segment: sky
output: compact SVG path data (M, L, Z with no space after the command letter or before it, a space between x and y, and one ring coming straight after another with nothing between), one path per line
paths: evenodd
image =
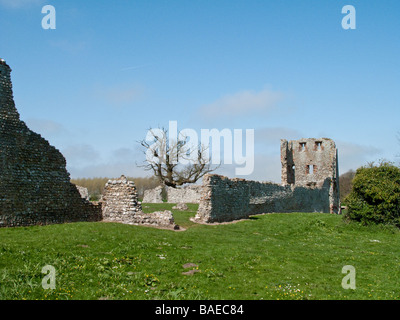
M400 151L398 136L400 129L400 2L396 0L245 0L167 0L116 0L112 1L92 0L0 0L0 56L11 66L14 97L21 119L34 131L39 133L64 154L72 178L94 177L145 176L151 175L138 165L144 164L145 158L138 141L144 139L150 128L167 127L171 121L177 121L179 131L188 128L200 133L202 129L243 130L243 140L247 129L254 129L254 171L243 178L256 180L280 182L280 139L295 140L302 138L332 138L339 149L339 172L343 173L379 159L398 162ZM41 22L48 14L41 11L46 4L55 7L56 29L44 29ZM348 14L341 11L346 4L355 7L356 29L344 29L341 22ZM237 176L236 169L241 165L235 163L222 165L216 172L231 177Z

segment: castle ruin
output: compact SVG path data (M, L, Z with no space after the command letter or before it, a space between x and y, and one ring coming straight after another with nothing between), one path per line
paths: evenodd
M290 212L322 212L340 214L340 208L337 149L334 142L329 139L324 138L320 139L304 139L292 141L281 140L282 185L268 182L251 181L237 178L231 179L218 175L210 174L203 177L202 195L197 213L193 220L194 222L205 223L225 222L248 218L252 215L267 213Z
M333 140L327 138L315 139L312 138L288 141L282 139L281 141L282 185L286 185L301 186L311 188L323 188L325 185L329 187L330 208L329 213L340 213L339 179L338 158L338 152L335 144Z
M106 184L100 204L96 205L88 201L87 191L71 183L69 174L66 169L66 161L62 154L46 140L38 134L30 130L20 118L14 102L10 75L11 69L4 60L0 60L0 227L26 226L85 221L102 221L119 222L138 225L148 225L172 229L177 229L171 211L143 213L134 184L123 176L119 179L111 180ZM304 139L293 141L281 140L282 184L253 181L235 178L231 179L219 175L211 174L203 176L203 185L168 190L168 203L199 203L198 211L193 221L200 223L226 222L246 218L255 214L279 212L315 212L340 213L338 158L335 143L326 137L319 139ZM155 198L154 202L160 201L161 193L157 188L149 198Z
M38 225L84 221L101 221L101 207L97 206L82 198L76 186L71 183L69 174L66 169L66 161L62 154L38 134L30 130L20 118L14 102L10 75L11 69L4 60L0 60L0 227Z

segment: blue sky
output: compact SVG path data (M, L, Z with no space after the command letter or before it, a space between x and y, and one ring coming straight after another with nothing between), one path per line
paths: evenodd
M326 137L334 139L339 149L339 164L341 173L379 159L397 161L396 154L400 153L400 145L396 137L399 130L400 72L400 1L370 0L320 0L242 1L236 0L192 1L64 0L0 0L0 55L11 67L15 101L21 117L31 129L41 134L64 154L71 177L116 176L122 175L139 176L148 175L135 165L145 160L137 141L143 139L149 127L168 126L169 121L178 121L179 129L192 128L200 133L200 129L255 129L255 170L249 179L280 181L280 139L296 139L312 137ZM42 17L41 9L48 3L56 8L56 30L44 30L41 25ZM352 4L356 10L356 30L342 29L342 8ZM235 164L220 167L218 173L234 176Z

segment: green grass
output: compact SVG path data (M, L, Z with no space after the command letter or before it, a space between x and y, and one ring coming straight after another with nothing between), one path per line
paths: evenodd
M195 214L198 205L190 205L187 212L174 211L176 222L187 229L181 232L113 223L80 223L35 227L0 229L0 299L236 299L400 299L400 232L395 228L343 223L341 216L315 213L274 214L257 216L245 221L222 225L200 225L192 223L189 218ZM346 290L342 288L342 267L350 264L356 268L356 290ZM56 270L56 290L44 290L41 285L44 275L40 272L45 265L53 265ZM147 212L172 208L173 204L143 204ZM198 267L186 269L182 267L186 263L195 263ZM190 276L181 273L195 268L198 272Z

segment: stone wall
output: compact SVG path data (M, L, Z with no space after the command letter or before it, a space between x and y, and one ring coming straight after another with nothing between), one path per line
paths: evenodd
M167 195L168 203L198 203L200 202L202 186L200 185L188 185L188 186L177 188L168 187L167 190Z
M319 139L282 140L281 141L282 185L237 179L231 179L217 175L207 175L203 178L202 195L195 221L204 223L223 222L247 218L251 215L264 213L281 212L316 212L335 213L339 214L341 210L339 192L338 152L335 143L330 139L323 138Z
M76 185L76 187L78 190L82 198L88 201L89 201L89 193L87 188L80 186Z
M101 200L102 204L103 219L109 221L123 221L127 217L131 216L138 212L142 211L142 208L137 196L137 191L135 185L133 181L128 181L125 176L121 176L119 179L109 180L106 184L104 188Z
M162 195L163 191L163 187L161 186L159 186L153 189L149 189L144 191L143 203L162 203L163 201L163 197Z
M174 222L172 212L168 211L148 213L142 212L141 204L138 200L136 188L134 182L127 180L126 176L122 176L118 179L110 180L106 183L101 200L103 215L103 220L107 222L116 222L137 225L144 225L172 229L180 229Z
M199 203L201 196L201 191L202 185L187 185L187 186L175 188L169 187L165 187L167 196L167 203ZM163 203L163 192L164 188L161 186L155 187L157 188L146 190L144 193L143 203Z
M249 218L250 215L278 212L330 212L330 199L329 195L330 185L329 179L320 187L311 188L299 186L286 185L284 186L272 183L266 183L235 178L231 179L218 175L207 175L203 177L202 196L196 216L193 220L200 223L206 223L225 222Z
M10 75L11 69L4 61L0 59L0 227L26 226L83 221L101 221L101 207L94 205L82 198L75 185L70 182L70 176L66 169L66 161L62 154L38 134L30 130L20 118L14 102Z
M320 188L329 180L330 213L340 213L339 179L338 158L338 151L333 140L326 138L311 138L289 141L285 140L281 140L282 185L287 185L300 186L308 188Z

